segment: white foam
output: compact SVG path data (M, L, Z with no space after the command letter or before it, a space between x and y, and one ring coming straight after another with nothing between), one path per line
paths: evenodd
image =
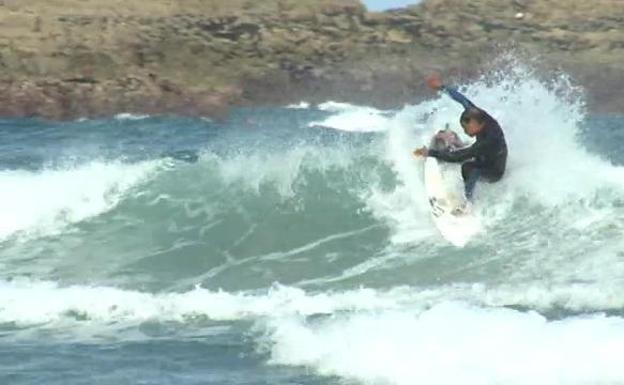
M389 224L394 230L391 240L396 243L416 242L438 234L428 221L429 211L423 183L423 177L422 162L413 156L412 152L418 142L416 131L420 126L414 126L414 120L405 116L410 114L401 112L381 126L388 132L385 153L385 162L390 166L397 176L398 184L390 190L386 186L372 185L365 200L368 209L373 215ZM426 108L424 104L421 108Z
M317 121L309 123L309 127L321 127L332 128L337 130L353 132L371 132L384 131L387 127L387 120L386 115L389 113L370 107L358 106L345 103L329 102L318 105L318 109L323 111L332 112L333 114L327 118L321 121Z
M115 114L115 119L120 120L142 120L146 119L150 117L149 115L141 114L124 113L120 113L116 115Z
M149 320L170 321L182 321L188 318L202 316L215 320L233 320L272 316L280 316L296 314L308 315L355 309L380 309L395 306L395 299L370 289L363 289L340 293L308 294L300 289L276 285L263 294L245 293L231 293L220 291L212 291L197 287L189 292L154 294L108 287L82 286L62 287L53 282L32 281L27 279L17 279L10 282L0 282L0 322L12 322L23 325L52 323L70 319L74 313L91 322L122 322L131 323Z
M408 312L416 314L444 302L455 301L489 307L512 306L523 306L544 310L556 308L574 311L592 311L624 308L624 287L615 283L545 285L538 282L497 286L458 284L433 288L397 287L387 290L377 290L369 288L335 292L309 293L299 288L277 285L261 292L237 292L213 291L198 287L186 292L172 293L150 293L104 286L61 286L54 282L23 279L15 279L9 282L0 281L0 322L12 322L22 325L42 324L70 320L76 314L87 322L106 323L114 322L131 323L149 320L166 321L179 321L200 316L215 320L234 320L270 317L279 319L295 315L336 314L342 312Z
M591 229L595 221L586 221L587 216L599 219L612 216L610 209L598 209L591 205L601 193L611 190L611 198L624 194L624 168L615 166L586 150L578 138L579 122L585 117L582 101L574 96L578 91L563 74L549 85L540 82L527 67L515 62L499 74L499 82L478 81L461 87L466 96L497 119L504 129L509 149L507 173L501 182L493 185L482 183L477 186L475 207L480 213L482 208L487 207L486 227L492 227L509 216L509 211L518 199L528 199L532 207L546 208L559 213L566 223ZM393 230L393 243L416 242L435 235L435 231L428 231L428 214L422 182L422 164L411 156L412 150L428 143L432 134L447 124L463 136L464 141L471 142L463 133L457 122L463 108L447 95L432 95L433 99L404 109L393 115L375 114L374 126L387 134L386 161L395 172L399 182L394 189L375 185L365 199L368 208L376 217L388 223ZM354 122L346 118L351 114L357 115L363 107L333 104L325 108L336 113L328 119L346 120L344 129Z
M624 319L599 315L550 322L536 313L523 313L507 309L493 309L473 307L462 303L445 302L419 314L406 311L339 315L314 322L291 318L272 320L268 346L273 364L306 366L323 375L335 375L368 383L408 384L556 384L619 383L624 379L624 371L619 354L624 348Z
M291 104L286 107L286 108L291 109L309 109L310 107L310 103L303 101L302 101L297 104Z
M14 324L26 331L41 328L49 335L57 329L64 339L116 338L121 330L136 330L136 325L148 321L197 324L197 319L257 321L257 343L271 355L271 364L306 366L320 374L335 375L368 383L409 384L417 383L442 384L536 383L545 384L619 383L624 377L620 354L624 347L624 318L593 315L550 321L535 312L521 312L499 306L523 302L536 307L587 308L602 306L617 309L624 305L622 289L606 290L597 286L569 285L558 287L487 287L483 285L457 285L423 290L411 287L399 287L388 290L361 289L341 292L307 293L301 289L276 285L267 291L255 293L212 291L197 287L187 292L157 294L108 287L86 286L62 287L55 283L23 279L0 283L0 323ZM37 333L16 333L13 338L36 338Z
M79 222L110 210L133 188L150 176L158 167L158 162L153 161L136 164L109 163L96 161L88 164L34 172L21 170L0 172L0 183L3 187L0 191L0 241L18 233L25 236L55 234L65 229L67 225Z

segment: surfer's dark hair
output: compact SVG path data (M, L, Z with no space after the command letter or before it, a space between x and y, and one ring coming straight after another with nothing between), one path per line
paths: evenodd
M481 110L477 108L469 108L465 110L464 110L460 117L460 124L466 124L472 119L476 120L479 124L484 122L486 117L485 113Z

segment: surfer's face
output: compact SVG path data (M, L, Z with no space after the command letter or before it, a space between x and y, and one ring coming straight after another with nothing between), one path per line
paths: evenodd
M477 120L473 119L469 119L468 121L462 122L462 126L464 130L464 131L468 136L472 137L478 134L482 129L484 125L484 123L479 123Z

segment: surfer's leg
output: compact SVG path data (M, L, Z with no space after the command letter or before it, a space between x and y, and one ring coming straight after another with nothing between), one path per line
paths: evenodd
M465 196L467 200L471 201L472 199L473 192L477 182L480 177L481 171L476 165L474 161L469 161L462 164L462 177L464 181L465 191Z

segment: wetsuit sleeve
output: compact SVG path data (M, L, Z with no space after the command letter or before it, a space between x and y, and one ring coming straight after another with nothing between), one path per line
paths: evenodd
M454 88L446 86L441 86L441 90L447 94L453 99L462 105L465 109L476 108L477 108L472 102L461 93Z
M428 156L429 156L448 162L452 162L456 163L461 162L477 157L485 152L488 145L488 141L477 141L471 145L471 146L451 151L440 151L432 149L428 150Z

